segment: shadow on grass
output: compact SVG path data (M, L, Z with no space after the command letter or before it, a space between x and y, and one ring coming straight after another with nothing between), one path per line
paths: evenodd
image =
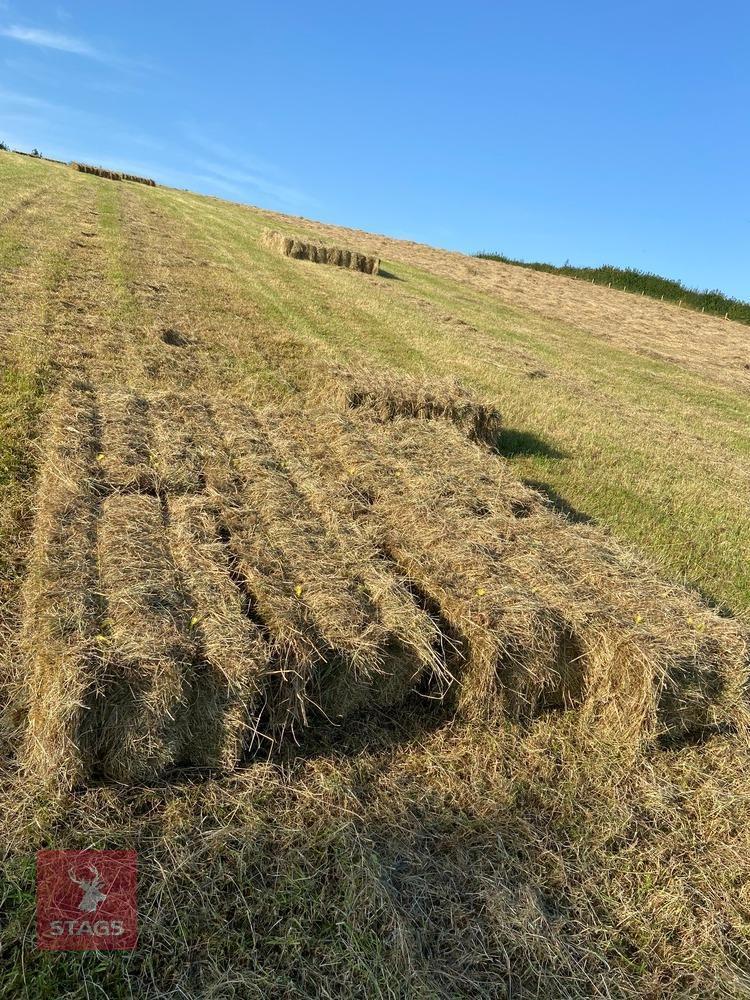
M380 268L378 272L378 276L390 280L400 281L402 282L405 280L397 275L385 269Z
M559 459L568 457L568 455L532 432L509 428L501 430L495 443L494 450L505 457L532 456Z

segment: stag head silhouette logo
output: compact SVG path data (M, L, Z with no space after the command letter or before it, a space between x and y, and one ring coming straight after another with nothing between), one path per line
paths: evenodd
M107 898L106 893L101 891L102 882L101 877L96 867L88 864L87 870L91 875L91 879L77 877L72 869L68 871L69 880L83 890L83 895L78 905L78 909L87 913L93 913L102 902Z
M37 852L37 947L48 950L129 950L137 947L138 933L137 906L137 857L135 852L126 850L68 850L45 849Z

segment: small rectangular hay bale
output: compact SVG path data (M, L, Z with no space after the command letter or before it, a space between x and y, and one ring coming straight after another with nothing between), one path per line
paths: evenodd
M28 705L27 727L21 751L22 768L40 782L55 781L66 787L78 785L90 775L95 755L94 703L100 690L103 667L97 638L101 608L98 593L96 541L100 486L96 459L99 449L97 412L93 389L84 383L75 383L62 391L54 406L44 442L33 537L25 586L21 642L28 661L25 698Z
M424 420L444 419L460 428L468 437L493 449L497 447L503 424L501 415L494 401L476 394L466 388L456 379L417 376L370 368L354 369L335 366L315 382L310 399L321 407L332 406L340 411L361 410L363 415L375 420L392 421L398 418L412 418Z
M153 464L161 487L170 492L198 492L204 488L206 480L206 469L217 446L217 435L210 409L204 400L174 392L165 392L151 398L151 409L153 429Z
M152 491L156 488L156 471L152 463L152 431L149 401L129 390L111 390L107 392L100 391L102 433L101 444L100 465L108 484L114 489Z
M378 275L380 266L379 258L346 249L308 242L292 237L285 236L275 231L265 231L261 236L261 244L283 255L296 259L333 265L371 275Z
M152 778L181 760L185 738L185 718L197 653L195 637L191 630L192 610L171 557L159 498L149 496L113 494L103 502L99 533L99 553L102 587L107 606L107 629L105 635L113 683L104 706L101 755L104 772L120 780L134 781Z
M266 680L271 667L271 650L258 625L245 614L241 592L232 580L226 548L219 536L219 524L215 505L203 497L184 496L172 499L169 504L169 530L174 556L195 610L196 627L206 664L197 677L187 724L187 759L196 766L212 766L229 769L240 763L245 745L259 742Z

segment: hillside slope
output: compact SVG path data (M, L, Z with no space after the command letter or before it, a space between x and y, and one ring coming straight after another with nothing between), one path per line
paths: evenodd
M16 647L7 642L4 672L4 892L0 996L85 996L93 983L112 996L499 996L740 997L750 991L750 852L746 737L731 726L716 726L710 738L634 745L611 732L586 733L568 714L544 714L530 727L455 719L418 700L329 728L220 779L196 770L138 787L96 782L75 790L17 783L13 764L22 673ZM303 439L305 394L340 372L371 368L436 378L456 376L479 396L495 400L504 420L498 446L516 475L579 524L591 521L636 547L673 583L687 582L740 619L749 609L750 375L746 327L574 281L166 189L109 181L43 162L0 153L0 281L3 358L0 545L4 636L18 631L23 578L28 574L32 526L71 483L69 440L88 421L103 441L118 406L150 413L176 458L160 471L132 440L125 482L115 444L90 458L125 495L105 495L94 531L142 559L159 559L149 548L149 517L158 517L165 478L190 474L184 431L206 430L201 401L221 399L239 451L247 407L282 406ZM43 846L136 847L141 871L141 946L132 955L51 956L33 949L33 851ZM382 256L380 277L274 255L260 240L267 226ZM435 516L427 490L440 493L440 453L408 486L420 512ZM186 609L176 604L138 640L156 647ZM56 401L59 384L73 377L85 388L69 412ZM277 516L293 526L298 516L276 479ZM134 607L123 578L104 566L110 597L122 586L127 617ZM272 467L261 464L242 473L256 485ZM629 605L633 624L658 612ZM192 486L175 485L176 503L189 502ZM85 417L92 398L113 401ZM706 629L735 628L714 615ZM345 436L348 463L361 458ZM467 451L467 489L475 483Z

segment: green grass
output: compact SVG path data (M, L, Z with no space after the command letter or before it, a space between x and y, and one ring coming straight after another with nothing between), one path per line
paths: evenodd
M612 265L605 265L597 267L578 267L567 264L558 266L543 262L532 262L508 257L502 254L483 251L474 255L480 258L494 260L547 273L558 274L638 294L644 294L654 298L674 302L718 316L723 316L750 325L750 303L725 295L719 290L698 290L687 287L682 282L632 268L623 268Z

